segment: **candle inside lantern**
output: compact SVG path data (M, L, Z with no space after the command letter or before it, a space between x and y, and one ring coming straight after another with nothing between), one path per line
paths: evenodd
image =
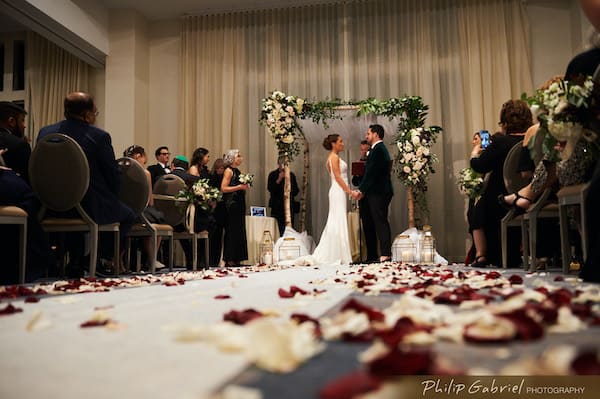
M403 250L401 254L401 258L403 262L408 262L413 260L413 252L410 250Z
M263 258L264 263L268 265L272 264L272 253L268 252L264 254L264 260Z

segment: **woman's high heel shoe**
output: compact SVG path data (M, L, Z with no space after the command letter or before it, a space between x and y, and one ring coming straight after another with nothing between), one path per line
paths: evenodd
M497 200L498 204L505 208L509 210L512 208L516 208L525 211L527 210L533 201L530 199L521 195L517 192L512 193L515 197L513 201L509 203L505 199L506 196L502 194L498 195ZM523 199L523 200L527 201L527 205L524 207L519 206L517 203L519 199Z
M474 262L469 266L474 267L486 267L490 265L490 263L487 259L485 255L480 255L475 258L475 262Z

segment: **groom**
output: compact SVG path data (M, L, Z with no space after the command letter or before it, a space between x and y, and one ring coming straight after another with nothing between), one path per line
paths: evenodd
M370 235L366 237L367 243L367 247L376 245L377 240L379 240L380 258L380 262L391 260L391 231L388 219L388 210L391 199L393 195L393 190L391 180L391 159L388 151L383 142L384 134L384 130L382 126L378 124L374 124L369 126L366 136L366 140L371 147L367 159L365 167L365 173L359 186L359 190L352 193L352 197L356 199L360 199L364 197L367 201L375 227L376 236Z

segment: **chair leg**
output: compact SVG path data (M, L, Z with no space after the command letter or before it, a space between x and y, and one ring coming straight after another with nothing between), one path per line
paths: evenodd
M523 256L523 268L525 271L529 270L529 241L528 226L528 222L525 218L521 218L521 229Z
M169 249L169 254L168 259L169 265L169 269L172 273L173 269L174 247L174 240L172 235L170 235L169 237L168 235L169 241L169 245L168 243Z
M529 218L529 238L530 256L530 260L529 270L533 272L536 271L537 261L537 247L536 249L537 241L537 214L531 214Z
M583 262L587 261L588 255L588 245L587 224L585 206L585 199L580 204L580 209L581 237L581 241L583 257Z
M148 261L150 264L150 272L155 275L156 267L156 248L157 236L156 231L153 231L153 233L151 236L150 241L151 239L150 246L150 253L148 256Z
M205 268L207 269L211 266L209 265L210 259L209 252L210 248L209 241L209 237L207 236L208 237L204 238L205 250Z
M192 263L193 261L192 267L193 271L196 271L197 269L197 260L198 262L197 255L198 251L197 250L197 235L195 234L193 234L192 241Z
M19 284L24 284L25 282L26 265L27 243L27 221L25 220L23 224L20 225L20 256L19 279Z
M507 230L508 226L507 225L508 222L503 218L501 221L501 240L502 262L502 267L506 269L508 264L507 241Z
M563 274L567 274L569 272L570 250L568 233L569 225L568 227L567 208L565 205L559 205L559 218L560 232L561 244L562 266Z
M119 276L121 264L120 263L120 231L118 230L114 232L113 233L113 239L114 251L113 258L114 256L113 262L113 266L115 269L114 273L117 277Z
M89 270L90 277L95 277L97 260L98 250L98 229L96 225L90 227L90 271Z

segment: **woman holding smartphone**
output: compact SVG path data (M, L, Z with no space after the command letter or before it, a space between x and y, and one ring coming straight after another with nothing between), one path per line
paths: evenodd
M500 221L508 211L498 203L497 198L499 194L507 194L503 179L503 166L505 158L512 147L523 139L525 131L533 124L532 117L528 104L520 100L509 100L503 104L500 114L500 131L493 135L487 148L483 149L481 144L474 144L469 165L477 172L490 174L488 182L480 199L475 206L474 212L479 216L473 220L472 228L476 251L475 262L470 266L479 267L485 267L489 265L501 265L500 236ZM516 267L519 261L518 242L519 237L509 237L509 265Z

